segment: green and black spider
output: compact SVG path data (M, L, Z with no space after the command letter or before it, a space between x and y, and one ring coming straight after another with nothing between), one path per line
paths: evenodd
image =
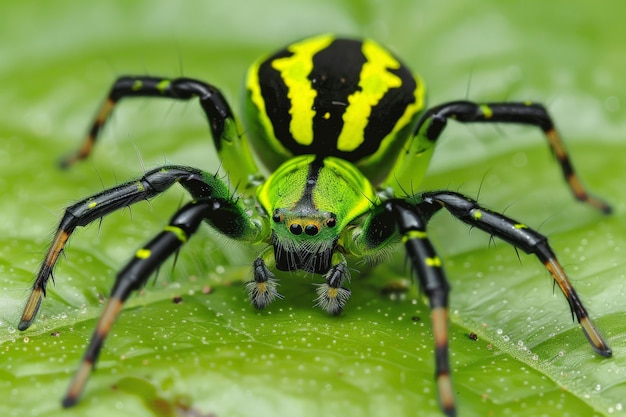
M239 124L225 98L215 86L195 79L126 76L116 80L79 152L63 162L66 167L88 156L118 100L129 97L157 97L181 100L198 99L207 119L222 166L236 192L222 179L197 168L174 165L161 166L136 179L88 197L67 208L40 269L18 328L25 331L34 321L56 262L74 228L86 225L114 211L153 198L178 182L194 199L177 211L163 231L139 250L117 276L116 282L84 357L63 401L64 407L75 405L93 368L108 333L129 294L143 286L150 275L194 234L203 221L225 236L246 243L262 243L266 245L253 262L253 280L245 286L254 307L261 309L281 297L273 271L302 271L323 275L325 281L317 289L316 305L333 315L340 315L352 292L344 286L349 274L347 257L373 257L399 243L405 247L410 264L430 305L435 347L436 379L441 407L448 416L456 415L448 355L448 285L441 262L427 235L427 223L442 208L461 220L539 258L563 292L595 353L609 358L612 351L597 330L548 243L546 237L522 223L479 206L475 200L453 191L408 192L421 182L437 142L449 119L465 123L514 123L539 127L545 134L575 197L606 214L612 211L606 203L588 195L578 179L549 114L541 104L525 102L477 103L458 100L426 109L424 82L388 51L372 41L345 39L325 34L297 42L253 64L246 77L245 130ZM270 174L266 178L256 164L255 155Z

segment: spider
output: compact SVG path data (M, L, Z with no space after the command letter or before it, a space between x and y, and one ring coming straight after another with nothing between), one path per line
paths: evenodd
M545 237L521 222L482 207L472 198L447 190L416 193L411 190L422 181L437 141L450 119L463 123L515 123L542 129L575 198L607 214L611 206L587 193L579 180L550 116L542 104L526 102L477 103L459 100L426 108L424 83L393 54L371 40L345 39L326 33L299 41L255 62L246 74L244 107L245 129L240 125L223 95L217 87L197 79L142 76L118 77L98 113L87 138L78 152L62 161L65 168L88 156L118 101L130 97L155 97L182 100L197 99L207 118L217 152L227 179L190 166L166 165L145 172L144 176L92 195L67 208L44 259L23 312L19 328L24 331L33 323L60 253L73 231L114 211L156 196L179 183L193 199L177 211L163 230L137 252L119 274L85 354L63 401L65 408L77 403L112 325L129 295L143 286L154 271L195 233L202 221L229 238L242 242L266 244L252 263L253 279L245 286L252 305L260 310L280 298L274 271L303 271L324 276L317 288L316 305L332 315L340 315L350 297L348 259L372 258L402 244L431 310L435 354L435 376L441 410L450 417L456 414L448 354L448 308L449 286L442 263L428 237L427 224L434 214L443 209L466 223L537 257L562 291L595 353L611 357L611 349L597 330Z

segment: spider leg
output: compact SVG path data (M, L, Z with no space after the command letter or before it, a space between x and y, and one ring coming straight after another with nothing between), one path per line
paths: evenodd
M136 252L134 256L123 269L119 272L107 303L96 327L84 356L63 400L63 407L70 407L75 405L93 369L104 341L122 308L123 304L132 292L142 288L152 274L163 262L180 248L196 231L203 220L207 220L213 224L223 222L221 218L225 213L238 211L231 201L218 198L208 198L188 203L173 216L168 226L143 247Z
M448 298L450 287L445 275L441 261L427 236L426 225L433 210L421 212L413 203L399 199L390 199L373 209L364 221L361 229L356 228L347 232L352 235L343 239L346 252L361 256L372 256L396 243L399 235L407 253L411 268L416 274L421 289L429 301L435 347L435 374L438 390L440 406L446 415L450 417L456 415L456 410L450 373L448 346Z
M170 79L161 77L139 76L121 76L114 82L107 97L97 113L86 139L75 153L62 159L61 166L66 169L76 162L89 156L104 126L109 119L116 105L121 99L129 97L153 97L180 100L189 100L197 97L206 117L211 131L215 147L224 166L230 177L231 184L245 187L254 186L253 181L260 175L246 139L227 101L219 90L214 86L205 82L189 78L180 78Z
M545 135L549 145L559 164L563 175L571 191L577 200L584 202L606 214L611 213L611 208L606 202L589 194L578 177L562 140L555 127L553 120L543 105L538 103L522 102L476 103L468 101L453 101L436 106L426 110L420 119L414 131L414 137L405 151L401 153L393 171L393 177L387 179L386 184L397 191L406 190L411 191L412 180L419 182L428 163L420 163L420 159L429 158L433 151L435 143L447 125L448 120L454 120L463 123L505 123L535 126L541 129Z
M440 405L445 414L450 417L455 416L456 411L450 372L448 345L448 298L450 287L442 267L442 263L426 234L427 219L423 216L411 205L401 200L389 200L384 203L384 207L387 213L391 213L395 220L402 243L405 247L409 259L417 275L421 288L429 301L435 347L435 361L436 367L435 376L437 383Z
M601 356L610 357L612 352L609 346L591 320L582 302L557 259L545 236L523 224L501 214L493 212L479 206L477 202L456 192L444 191L422 193L423 202L419 207L431 206L426 209L432 212L434 207L443 207L454 216L466 223L502 239L527 253L535 255L542 262L564 294L584 333L595 352Z
M33 285L30 296L26 303L18 328L25 331L35 319L42 300L46 293L47 284L58 258L76 227L87 225L110 213L138 202L152 198L168 189L172 184L179 183L195 198L199 199L207 197L214 197L229 200L231 195L227 185L218 178L195 168L180 166L164 166L151 170L139 179L122 184L84 199L67 208L62 218ZM236 216L247 219L247 223L233 221L232 216L226 217L225 211L223 220L215 219L212 224L226 235L236 238L238 233L253 233L254 226L248 216L243 213L243 209L237 206L239 211ZM235 227L242 230L229 230Z

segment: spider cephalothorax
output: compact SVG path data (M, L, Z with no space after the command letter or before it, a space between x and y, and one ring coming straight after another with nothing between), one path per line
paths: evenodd
M522 223L481 207L475 200L451 191L413 193L423 177L436 143L448 121L494 123L515 123L536 126L544 132L575 197L607 214L611 209L606 203L588 195L578 179L549 114L542 105L528 102L478 103L458 100L426 109L424 83L389 51L370 40L342 39L332 35L323 35L299 41L252 65L246 78L245 111L246 130L239 125L226 99L215 86L195 79L136 76L120 77L113 86L90 131L88 138L77 154L63 161L65 167L89 155L100 131L118 101L129 96L158 97L182 100L198 98L209 124L216 148L230 182L238 191L234 196L229 185L217 176L188 166L168 165L146 172L144 176L87 198L67 208L39 272L18 328L25 331L34 321L56 262L74 228L93 222L114 211L158 195L177 182L189 192L193 200L178 210L163 231L139 250L119 275L79 370L63 402L66 407L75 404L84 387L106 337L125 300L134 291L205 222L224 235L241 242L266 244L252 264L254 279L245 286L254 306L261 309L280 298L273 270L296 271L324 275L317 287L315 304L335 316L343 311L351 292L344 286L350 275L346 256L375 260L399 243L405 248L409 263L430 303L436 359L435 369L440 405L449 417L456 413L449 366L447 326L449 286L440 260L427 235L426 226L431 217L442 208L466 223L502 239L525 252L538 256L566 297L593 349L602 356L610 356L612 352L589 318L587 312L547 242L547 238ZM271 174L264 180L248 144Z
M338 237L336 232L328 229L336 229L336 221L334 215L327 213L304 212L299 210L288 211L284 210L279 214L274 214L272 218L274 223L272 233L272 244L274 249L276 268L285 271L294 271L301 270L321 274L325 273L330 269L332 253L336 247Z

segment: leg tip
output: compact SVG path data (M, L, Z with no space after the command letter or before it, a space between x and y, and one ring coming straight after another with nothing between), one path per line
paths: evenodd
M455 407L450 409L442 409L443 413L448 417L456 417L457 415Z
M577 197L578 200L591 206L598 210L602 213L606 215L612 214L613 210L611 206L603 200L587 194Z
M18 325L18 330L23 331L29 328L31 325L33 321L34 320L22 320Z
M612 349L607 346L606 346L602 348L597 348L594 346L593 348L596 353L597 354L603 357L608 358L612 357Z
M608 344L604 339L593 323L589 317L582 317L579 321L583 332L595 353L599 355L607 358L612 356L612 351Z
M453 392L452 383L450 377L448 373L443 373L438 376L437 379L439 398L440 407L444 414L448 417L456 417L456 409Z
M62 404L63 408L70 408L76 405L78 399L73 397L67 396L62 400Z
M31 293L25 305L18 328L20 331L24 331L30 327L34 321L36 317L41 304L44 292L41 288L35 288Z
M608 215L613 213L613 211L612 207L607 204L604 205L604 206L600 208L601 212L604 214Z
M65 156L61 158L60 158L58 162L58 165L61 170L68 170L73 164L76 160L76 158L72 156Z

